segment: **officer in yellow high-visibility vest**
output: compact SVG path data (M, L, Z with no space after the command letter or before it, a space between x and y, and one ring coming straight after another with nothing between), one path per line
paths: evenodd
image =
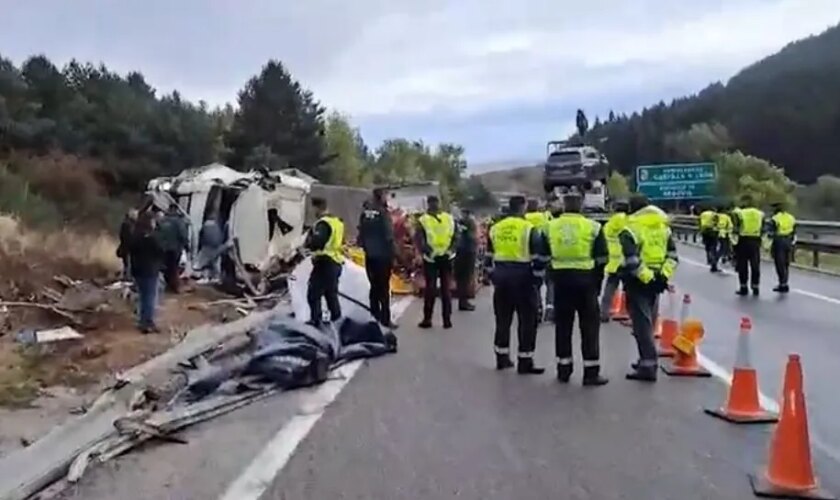
M599 333L600 329L598 296L608 255L607 244L601 224L582 215L582 197L577 194L569 194L564 197L564 213L549 223L547 236L550 253L550 274L557 302L555 306L555 352L557 359L557 377L560 382L567 383L573 371L572 336L575 314L578 318L583 361L583 385L590 386L605 385L609 380L600 375L600 350Z
M626 375L626 379L653 382L657 380L658 354L654 341L653 332L659 295L667 289L677 267L677 254L667 216L658 208L649 204L648 199L643 195L634 195L630 201L630 216L626 227L619 235L624 260L623 273L623 281L626 286L626 297L634 335L637 345L639 360L632 365L633 370Z
M525 215L525 219L533 225L536 230L545 233L551 215L548 211L540 209L538 200L532 198L528 200L527 209ZM536 289L538 300L538 307L536 319L538 323L544 320L545 315L544 311L545 309L543 299L542 289L543 283L536 283ZM548 299L548 294L547 290L551 288L546 285L546 299Z
M738 239L735 249L736 268L739 280L739 288L735 293L740 296L746 296L748 292L748 280L754 296L759 296L762 233L764 228L764 213L756 207L753 198L748 195L742 198L741 208L735 212L734 228Z
M768 233L772 239L771 246L771 254L773 258L778 279L778 286L772 290L781 293L789 293L789 268L791 263L796 240L796 220L794 216L785 210L782 202L773 204L774 214L768 222Z
M626 200L615 200L613 207L614 213L604 226L604 234L608 244L609 259L605 269L606 279L601 297L600 310L600 318L603 323L610 322L610 311L613 298L621 281L620 269L623 263L623 256L619 236L627 224L629 205Z
M495 317L495 328L494 345L497 369L502 370L513 366L510 357L510 330L514 315L517 315L518 337L518 373L525 375L544 373L544 369L533 366L537 327L537 288L535 284L544 279L546 253L543 233L537 230L524 218L525 198L520 196L512 196L509 201L509 215L494 224L488 235L487 266L492 267L491 278L494 286L493 305Z
M451 298L451 281L453 269L453 262L457 243L455 221L451 214L441 211L439 197L432 195L427 197L427 211L418 218L419 226L415 232L415 241L423 259L424 278L425 282L424 297L423 318L419 325L420 328L427 329L432 327L432 317L436 298L439 288L442 307L443 328L448 329L452 327L451 318L452 309Z
M308 283L307 300L310 310L310 324L317 326L322 323L322 299L325 299L330 313L330 320L334 322L341 317L341 309L338 294L338 284L344 260L342 249L344 238L344 224L340 219L329 214L326 201L321 198L312 198L312 204L317 220L306 238L305 247L312 252L312 269Z
M713 206L707 206L709 207L702 211L699 217L699 228L706 255L707 264L709 265L712 272L717 272L717 254L718 238L717 234L718 232L716 228L717 224L718 214Z
M731 208L725 204L721 204L718 208L718 215L716 227L718 243L715 258L715 264L714 269L719 270L718 265L727 263L731 260L732 248L732 238L734 226L732 218L729 214Z

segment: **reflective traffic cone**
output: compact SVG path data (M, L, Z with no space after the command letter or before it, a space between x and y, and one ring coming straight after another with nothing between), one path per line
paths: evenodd
M621 322L630 320L626 305L626 296L623 290L619 290L615 293L611 307L611 311L610 315L612 320Z
M662 321L661 335L659 340L658 353L660 357L673 357L675 353L673 346L673 340L677 336L679 328L679 324L676 317L676 294L674 290L668 289L668 302L667 313Z
M690 295L684 294L683 308L681 315L680 333L671 341L675 352L672 362L661 366L662 370L667 374L673 376L696 377L708 377L712 375L700 365L697 359L697 346L704 335L704 328L702 322L698 319L690 317L690 308L691 300Z
M771 440L769 459L766 470L758 474L749 476L753 491L757 496L779 498L836 500L837 497L821 489L814 474L812 465L806 407L803 386L802 371L799 354L790 354L786 365L783 400L781 417Z
M751 335L751 320L747 317L742 317L740 325L740 332L738 338L736 357L728 398L724 407L716 408L706 408L704 412L732 423L744 424L749 423L772 423L778 421L778 416L761 408L759 400L759 395L757 373L751 364L749 343Z

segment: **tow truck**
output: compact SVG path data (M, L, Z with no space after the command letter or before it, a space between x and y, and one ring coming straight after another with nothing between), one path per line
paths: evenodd
M559 196L571 192L578 192L583 198L583 209L588 212L606 212L607 208L608 198L606 183L610 173L610 167L607 158L594 147L582 144L572 145L565 141L548 141L546 148L546 160L544 164L544 174L543 179L544 189L547 195L553 193Z

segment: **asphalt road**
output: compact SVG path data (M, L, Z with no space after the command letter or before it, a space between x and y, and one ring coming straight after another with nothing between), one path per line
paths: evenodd
M306 391L278 396L188 430L189 445L160 445L132 453L91 473L64 498L187 499L219 498L264 456L276 469L254 482L262 500L415 499L681 499L753 499L746 475L763 465L772 426L736 427L704 415L700 408L722 403L727 386L719 379L674 379L663 375L654 387L623 380L635 350L627 328L610 324L602 330L602 364L612 383L602 388L581 388L579 367L571 386L558 385L553 374L553 335L548 325L540 330L537 359L550 370L544 376L526 377L493 371L492 336L493 322L488 289L478 298L476 313L457 313L453 330L418 331L419 302L412 303L401 321L399 353L365 363L326 410L292 443L283 443L284 431L304 412L309 399ZM765 394L776 399L787 352L800 352L804 366L816 468L824 486L840 494L840 420L833 418L840 402L830 391L840 359L840 343L834 337L836 307L840 302L840 281L796 272L791 286L829 300L797 292L780 300L774 296L768 267L766 293L758 299L734 297L734 277L712 275L700 265L701 252L681 247L684 259L676 281L681 291L693 295L693 314L704 319L708 335L701 348L708 361L723 370L731 370L739 318L748 313L754 320L753 356ZM289 461L269 452L274 447L288 451Z

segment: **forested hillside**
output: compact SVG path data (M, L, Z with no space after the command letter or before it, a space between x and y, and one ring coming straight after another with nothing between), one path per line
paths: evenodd
M313 94L278 61L269 61L239 92L237 104L211 108L205 102L191 103L176 91L161 96L139 71L120 75L101 65L72 61L60 69L44 56L32 56L19 67L0 56L0 212L12 212L32 224L88 223L96 225L111 224L121 216L120 202L129 201L144 189L148 179L219 160L241 170L265 166L272 168L294 166L322 181L360 186L401 181L439 180L445 196L462 197L461 176L466 167L463 148L450 143L432 147L417 140L393 138L371 149L345 115L326 111Z
M785 169L788 176L797 182L811 183L824 174L840 174L840 40L840 25L818 35L792 43L779 52L744 69L726 83L714 83L696 95L674 100L669 106L663 102L630 116L610 114L606 119L596 119L586 140L599 146L622 172L629 173L638 164L707 159L716 152L736 149L767 160Z

